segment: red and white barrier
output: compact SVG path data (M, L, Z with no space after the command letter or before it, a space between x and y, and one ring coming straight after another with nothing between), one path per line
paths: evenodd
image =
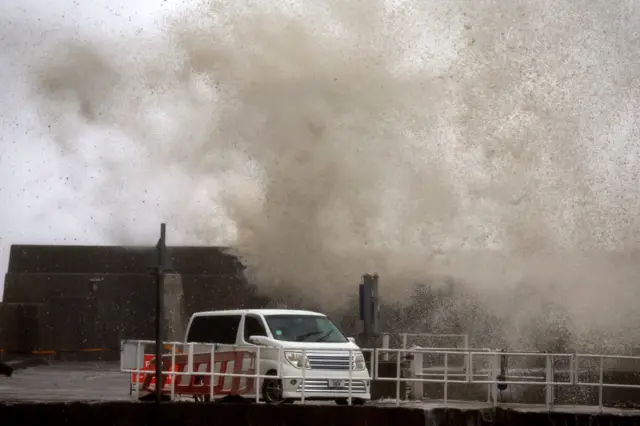
M191 361L188 354L177 354L173 356L174 362L171 366L171 356L164 356L162 360L163 382L162 393L169 394L173 392L173 396L206 396L212 393L217 396L224 395L241 395L255 392L255 377L225 377L224 374L245 375L255 375L255 353L240 350L226 352L215 352L213 366L215 375L212 388L211 361L211 355L207 353L193 354ZM144 373L139 374L137 378L134 372L132 376L132 382L136 384L140 383L143 391L155 392L155 357L151 355L144 355ZM172 376L171 372L175 372L175 379L172 385ZM243 369L248 360L249 368Z
M137 374L133 373L131 375L131 383L132 387L138 386L143 384L146 376L151 374L150 386L155 390L155 363L150 362L155 358L154 355L148 354L143 355L144 365L143 371L149 371L149 373L141 373ZM171 375L166 375L163 388L166 390L170 390L172 379ZM170 371L175 371L173 367Z

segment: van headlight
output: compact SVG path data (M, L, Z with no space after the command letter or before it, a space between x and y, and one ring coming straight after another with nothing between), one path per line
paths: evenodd
M362 353L356 353L354 357L354 370L364 370L366 367L366 365L364 357Z
M302 352L292 351L285 351L284 354L286 359L293 367L301 369L301 368L310 369L310 364L306 356L303 358Z

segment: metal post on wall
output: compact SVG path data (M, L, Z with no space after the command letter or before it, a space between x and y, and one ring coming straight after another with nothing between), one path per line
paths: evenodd
M371 348L377 346L374 342L379 335L379 309L378 286L378 274L371 275L366 274L362 276L363 282L359 285L360 301L361 338L366 347Z
M162 399L162 344L163 338L162 334L164 299L164 280L166 270L171 269L171 260L166 245L166 223L161 223L160 237L156 245L156 257L157 263L153 269L156 276L156 292L155 325L155 378L156 382L155 389L156 402L159 403Z

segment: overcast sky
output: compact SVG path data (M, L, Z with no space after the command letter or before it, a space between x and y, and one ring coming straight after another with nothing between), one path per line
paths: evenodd
M81 37L85 34L110 37L138 31L151 32L159 29L162 16L184 5L186 1L168 0L94 0L87 2L60 0L49 2L34 0L3 0L0 5L0 79L3 83L0 93L0 203L3 207L0 224L0 299L3 293L4 274L8 261L10 245L17 243L81 243L94 244L105 243L101 233L100 223L96 223L90 214L77 215L78 210L90 211L92 200L83 200L81 192L74 191L66 186L67 167L52 150L56 149L38 124L34 102L29 100L28 85L24 73L27 61L42 52L39 48L45 43L54 41L57 36L73 34ZM134 214L138 218L155 217L153 204L139 205ZM159 222L150 221L142 225L148 228L151 245L155 240Z

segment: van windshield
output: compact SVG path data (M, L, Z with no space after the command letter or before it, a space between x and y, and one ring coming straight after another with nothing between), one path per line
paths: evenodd
M287 341L310 342L343 343L348 341L344 335L332 321L328 318L323 316L305 315L264 315L273 336L276 340Z

